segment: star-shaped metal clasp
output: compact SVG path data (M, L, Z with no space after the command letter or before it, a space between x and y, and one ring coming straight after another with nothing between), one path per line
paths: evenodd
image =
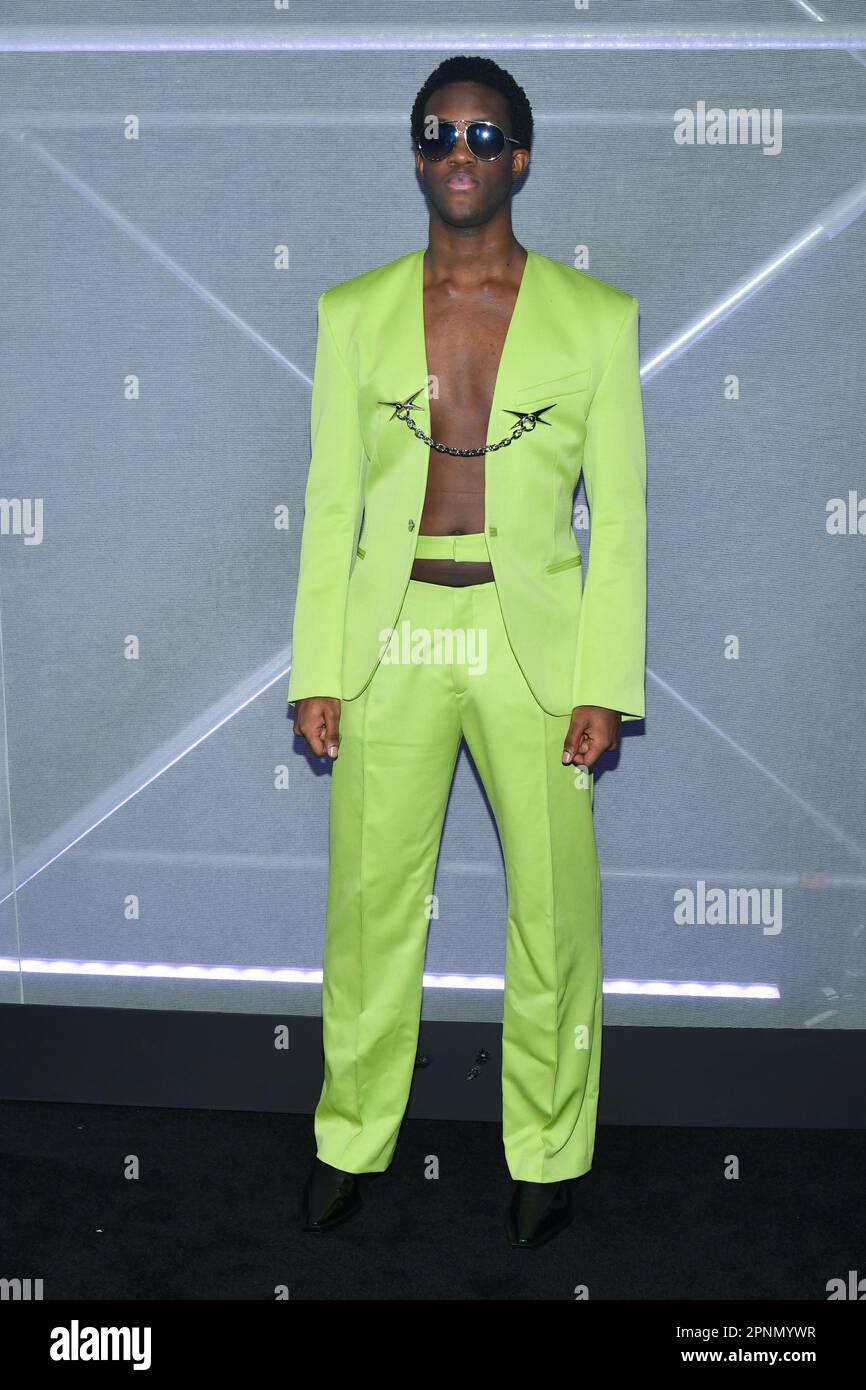
M394 412L390 418L392 419L396 417L402 420L410 418L409 413L412 409L423 409L420 404L415 403L415 398L424 388L423 386L404 401L380 401L377 403L386 404L395 407Z
M522 425L525 430L532 430L537 422L548 426L552 423L540 418L543 414L555 406L555 402L550 405L531 412L506 409L506 413L510 413L518 416L518 423Z

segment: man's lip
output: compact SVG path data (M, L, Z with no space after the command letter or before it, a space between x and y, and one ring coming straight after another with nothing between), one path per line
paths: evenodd
M458 188L469 188L477 185L477 180L466 174L455 174L450 176L444 181L446 186Z

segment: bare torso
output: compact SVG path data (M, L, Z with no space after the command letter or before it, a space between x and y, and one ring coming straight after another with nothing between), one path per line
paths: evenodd
M432 379L430 396L431 436L438 441L463 449L485 444L498 368L526 257L521 247L521 258L515 263L513 282L466 294L447 287L424 286L424 318L428 371ZM454 457L430 448L427 485L419 532L423 534L450 535L485 531L485 456ZM451 585L473 584L494 579L489 562L415 558L411 572L412 579Z

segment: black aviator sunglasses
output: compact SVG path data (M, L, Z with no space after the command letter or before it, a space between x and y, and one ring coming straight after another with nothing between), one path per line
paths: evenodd
M455 122L437 119L435 123L435 134L422 134L416 145L424 159L433 162L440 161L453 151L457 143L459 132L463 130L467 147L476 158L490 162L499 158L505 149L506 142L521 143L513 137L507 136L503 130L492 122L484 120L462 120Z

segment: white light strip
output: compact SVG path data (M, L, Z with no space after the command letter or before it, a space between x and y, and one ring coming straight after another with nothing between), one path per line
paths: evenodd
M37 54L106 52L167 54L197 52L387 52L626 51L798 51L866 49L866 25L782 24L776 27L736 24L727 26L581 25L572 23L508 29L506 25L483 27L477 23L444 27L391 23L376 25L372 23L335 26L266 24L158 25L85 25L75 24L3 25L0 29L0 52Z
M30 958L0 957L0 972L65 976L128 977L146 979L163 979L318 984L322 982L322 969L210 966L197 964L179 965L160 963L85 961ZM776 985L720 982L640 980L611 980L604 982L604 993L624 995L662 995L670 997L745 998L781 998L779 989ZM424 972L423 982L424 988L504 991L504 976Z
M377 109L370 111L344 108L318 113L303 111L234 111L224 112L179 108L141 108L136 113L147 130L223 132L283 132L314 130L330 135L338 125L343 134L359 135L366 131L391 131L398 138L405 133L406 115L404 110ZM671 132L672 108L633 105L626 109L585 106L540 113L533 118L536 136L544 132L592 129ZM0 131L19 136L35 132L116 133L117 119L113 113L53 108L21 107L14 111L0 112ZM854 132L855 136L866 123L866 111L839 105L829 110L788 111L784 113L785 130ZM410 156L412 147L406 136Z
M638 980L605 981L603 993L626 995L650 995L672 997L779 999L781 995L778 986L763 983L745 984L726 982Z

